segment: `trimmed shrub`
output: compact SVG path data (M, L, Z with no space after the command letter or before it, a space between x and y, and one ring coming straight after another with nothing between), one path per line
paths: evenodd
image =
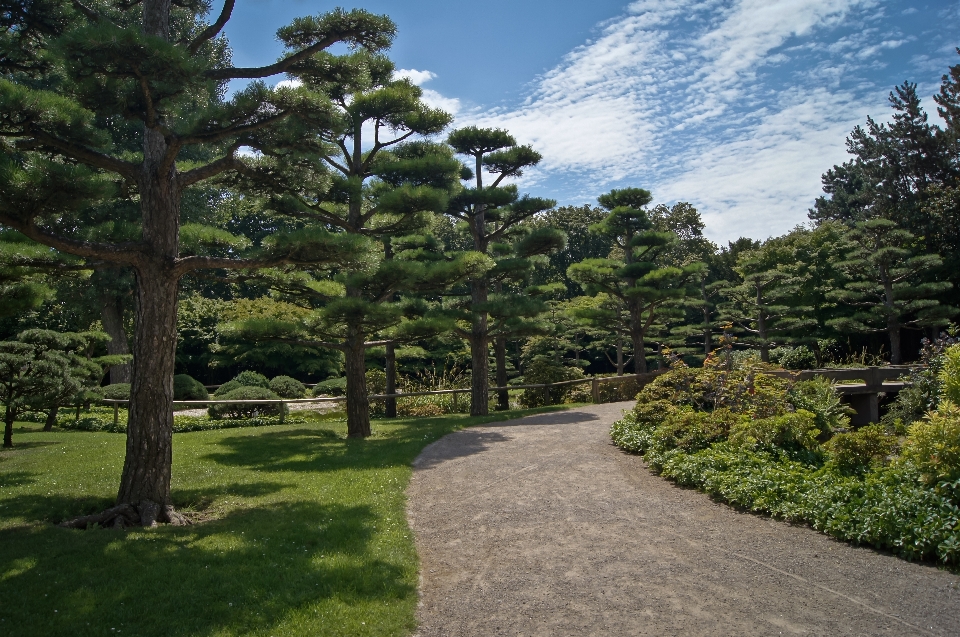
M237 380L231 380L226 383L220 385L214 393L214 397L221 398L228 393L243 386Z
M714 412L698 412L688 407L669 414L652 435L651 444L651 451L663 452L677 448L686 453L692 453L708 447L713 443L724 440L729 436L731 429L739 424L744 417L736 415L727 409L722 408Z
M583 371L579 368L561 366L545 360L536 360L527 367L523 376L523 384L545 384L578 379L584 377ZM560 385L562 386L538 389L524 389L519 398L519 403L524 407L535 407L562 403L568 400L573 390L573 385Z
M304 385L294 378L287 376L278 376L270 380L269 389L278 395L283 398L299 399L304 397L306 393L306 389Z
M772 451L781 450L791 452L815 451L818 447L817 438L819 431L815 423L815 414L802 409L795 412L765 418L740 420L730 431L730 442L732 446L763 451Z
M262 416L280 416L280 404L215 404L208 407L208 414L211 419L219 419L224 418L233 419L248 418ZM275 400L281 397L267 388L246 386L235 389L221 396L221 400L265 400L270 399ZM284 404L284 413L288 412Z
M250 370L244 371L235 376L233 380L237 382L242 386L249 387L260 387L265 389L269 389L269 380L262 374Z
M797 347L782 347L771 350L770 355L771 362L778 364L785 369L790 370L801 370L812 369L817 366L816 354L806 346L802 345Z
M909 429L901 450L901 458L917 467L928 484L935 485L942 481L951 482L960 480L960 407L950 401L943 401L939 410L930 413L926 419L914 423Z
M126 400L130 398L131 386L129 383L115 383L102 388L103 394L103 398L114 400Z
M865 426L853 432L837 434L828 442L824 446L829 455L829 459L841 472L849 474L861 474L867 472L873 465L883 464L887 457L897 448L898 438L888 434L883 426L879 424Z
M205 400L209 398L209 394L201 382L186 374L181 374L173 376L173 386L174 400Z
M316 384L313 389L312 393L314 397L323 396L341 396L345 394L346 388L346 377L340 377L338 378L331 378Z

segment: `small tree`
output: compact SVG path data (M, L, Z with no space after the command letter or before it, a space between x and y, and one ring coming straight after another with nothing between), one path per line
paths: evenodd
M598 200L601 206L610 211L606 219L593 227L594 231L612 238L623 255L621 259L589 259L568 268L568 276L586 289L591 294L603 292L619 300L630 316L630 334L633 346L635 374L647 373L645 341L661 310L665 305L679 302L694 293L689 282L706 267L700 261L679 266L663 264L665 257L678 242L676 233L655 231L644 208L653 199L648 191L637 188L627 188L602 195Z
M535 309L522 294L504 292L502 283L511 271L530 269L528 258L548 253L563 246L563 233L551 228L534 229L528 232L522 226L522 222L554 206L555 201L519 195L515 185L502 186L503 180L522 176L524 170L539 163L541 155L528 146L520 146L506 130L467 127L453 131L447 140L456 152L474 158L474 170L464 174L475 182L473 189L468 187L451 199L447 214L465 223L476 251L482 254L500 257L496 268L470 281L470 330L459 330L470 345L472 369L471 415L483 415L488 412L489 392L489 342L493 336L498 383L506 383L505 348L509 329L493 333L488 322L491 310L495 306L503 317L529 317L537 315ZM490 287L499 280L500 284L495 304L489 302ZM494 175L493 182L484 187L484 171ZM499 397L500 407L504 406L507 392L502 392Z
M926 275L942 263L941 257L933 254L916 254L913 248L915 236L886 219L877 218L857 223L848 235L850 249L845 259L836 265L851 278L843 289L835 291L832 295L838 302L857 308L853 315L832 319L829 324L840 330L859 332L886 332L890 342L892 365L902 364L901 331L904 327L947 324L949 317L958 313L956 308L941 304L933 297L952 286L951 282L931 280Z

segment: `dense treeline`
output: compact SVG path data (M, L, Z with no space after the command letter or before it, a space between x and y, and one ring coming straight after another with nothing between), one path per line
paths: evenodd
M354 9L301 18L277 33L287 50L280 62L257 68L234 68L223 29L234 8L230 1L212 24L208 3L32 2L5 14L0 67L0 261L0 337L10 339L33 327L65 332L104 331L88 354L111 354L110 383L130 383L129 449L119 502L168 504L171 379L177 373L215 384L246 370L316 382L344 378L350 436L369 436L369 382L384 380L378 391L458 384L471 386L471 414L509 406L506 391L490 396L489 383L540 382L592 373L642 373L678 355L697 365L722 338L763 359L794 367L838 363L857 357L900 363L916 355L920 335L955 319L960 233L960 65L951 68L936 99L943 126L930 124L913 83L892 92L893 121L856 128L848 139L851 161L828 170L808 225L762 242L743 238L721 247L707 241L698 211L688 203L654 205L654 194L640 188L613 189L592 206L565 206L523 194L514 182L542 156L501 129L452 128L452 116L422 102L422 90L398 74L386 54L396 30L389 18ZM292 81L272 90L260 80L283 74ZM228 81L251 79L247 87L228 94ZM337 43L350 45L345 55L330 52Z

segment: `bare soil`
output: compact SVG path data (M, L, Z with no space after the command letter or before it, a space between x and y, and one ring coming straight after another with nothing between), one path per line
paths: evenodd
M623 453L609 442L608 428L632 403L613 403L542 415L458 431L427 447L417 459L409 491L408 514L421 559L419 637L491 635L960 635L960 577L952 573L837 541L804 527L734 510L698 492L680 488L650 472L639 457Z

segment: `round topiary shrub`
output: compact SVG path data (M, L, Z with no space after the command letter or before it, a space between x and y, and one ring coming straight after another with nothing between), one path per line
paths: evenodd
M173 381L174 400L205 400L209 398L209 394L203 384L187 374L179 374L174 376Z
M300 381L288 376L278 376L270 380L269 389L283 398L299 399L304 397L306 393L306 388Z
M224 418L235 419L248 418L262 416L276 416L280 414L281 404L213 404L208 409L208 414L211 419L220 419ZM223 400L276 400L280 398L277 394L268 389L250 386L237 388L217 398ZM287 406L283 405L284 414L288 413Z
M244 371L235 376L233 380L238 382L241 386L250 387L260 387L268 390L270 386L268 378L262 374L250 370Z
M340 377L338 378L330 378L315 385L312 392L313 396L317 397L322 396L341 396L345 394L346 388L346 377Z
M129 383L115 383L102 388L103 398L113 400L126 400L130 398L131 386Z
M231 380L219 386L214 393L214 397L221 398L226 394L230 392L243 386L237 380Z

